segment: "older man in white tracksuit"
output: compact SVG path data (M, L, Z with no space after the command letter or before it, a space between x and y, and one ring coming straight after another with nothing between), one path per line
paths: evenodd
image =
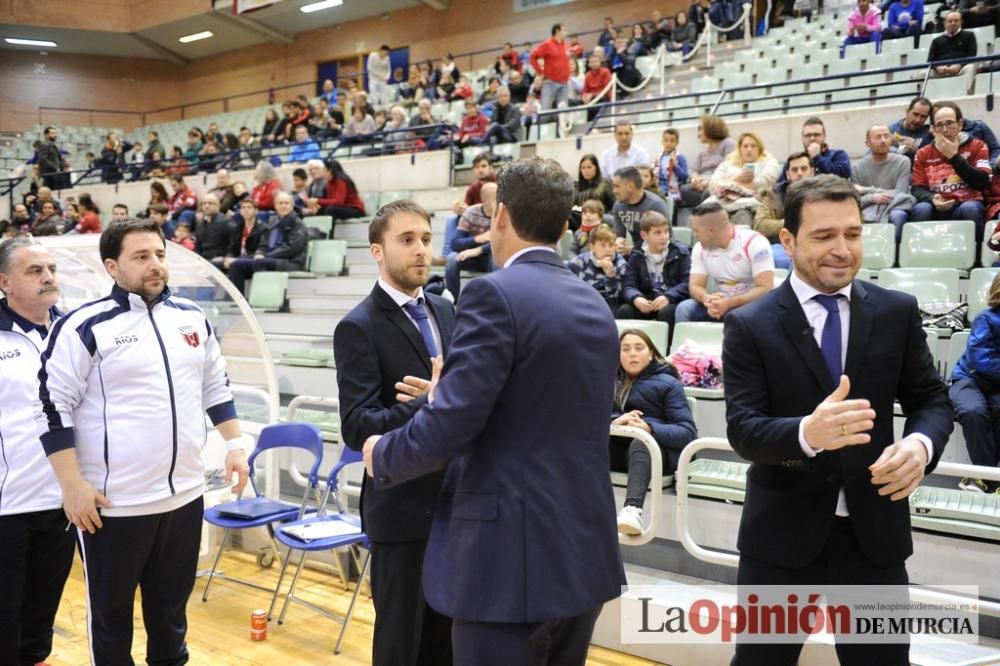
M150 664L186 664L186 607L195 580L202 520L204 475L202 452L206 439L205 412L227 442L226 479L237 473L236 493L244 486L248 470L236 413L220 347L208 318L196 305L169 292L163 233L153 221L126 220L106 228L100 240L101 259L116 283L109 296L84 305L61 318L52 330L39 373L40 418L45 425L41 440L61 485L66 515L77 528L86 575L91 658L95 664L131 664L132 624L135 589L141 587L143 618L148 638L146 656Z

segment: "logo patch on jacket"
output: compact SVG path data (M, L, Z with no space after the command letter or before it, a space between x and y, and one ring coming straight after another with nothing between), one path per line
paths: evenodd
M200 344L200 338L197 330L193 327L183 327L178 329L186 343L193 348L197 348Z

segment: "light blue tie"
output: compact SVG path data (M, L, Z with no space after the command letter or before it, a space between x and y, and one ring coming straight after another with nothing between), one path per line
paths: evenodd
M438 355L437 345L433 333L428 314L423 303L423 299L415 299L403 305L403 308L410 317L415 321L429 353L432 358Z

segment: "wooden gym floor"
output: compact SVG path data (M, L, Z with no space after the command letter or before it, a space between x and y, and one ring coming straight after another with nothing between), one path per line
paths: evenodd
M265 642L250 641L250 615L254 608L267 608L271 596L263 591L222 581L214 581L208 603L200 601L206 579L199 578L188 605L188 644L192 664L219 666L260 666L314 664L337 666L370 664L374 611L365 589L359 597L340 655L335 657L332 650L341 625L298 604L290 605L284 626L276 622L283 596L279 602ZM53 652L47 662L53 666L83 666L90 663L87 636L85 593L82 569L78 558L67 583L56 621ZM307 568L298 582L297 595L342 614L351 598L335 576ZM276 583L279 570L277 563L272 569L260 570L251 555L232 551L223 556L219 568L232 576L272 586ZM593 646L587 662L589 666L636 666L655 663ZM145 663L145 639L139 603L136 607L133 657L137 664ZM282 586L287 589L290 576Z

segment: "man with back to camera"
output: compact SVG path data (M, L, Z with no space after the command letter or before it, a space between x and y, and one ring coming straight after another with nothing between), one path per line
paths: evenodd
M38 375L42 445L62 489L64 512L77 530L87 586L88 632L92 662L99 664L132 664L132 623L136 587L141 588L148 663L181 664L188 662L186 605L195 581L203 512L205 423L206 412L226 442L225 479L239 474L232 491L239 494L246 482L248 470L239 424L220 347L208 318L194 303L170 293L164 236L153 220L131 220L109 226L100 237L100 255L115 283L109 295L81 306L58 321L50 334Z
M379 279L372 292L339 323L333 335L342 421L341 431L345 444L359 451L368 437L403 425L427 402L433 358L447 355L454 323L454 308L446 299L423 291L432 258L430 216L422 207L406 199L382 206L369 226L370 251L379 267ZM446 666L451 663L451 620L428 606L420 577L432 518L444 473L436 471L390 488L378 488L366 477L362 485L361 510L364 530L373 542L371 584L376 613L372 661L375 666Z
M492 219L490 246L501 269L467 284L441 381L430 389L429 403L401 428L365 441L364 452L370 483L381 490L447 467L424 563L424 585L429 605L453 619L452 639L455 663L465 665L584 664L595 621L604 602L619 596L624 577L617 534L615 506L608 478L607 436L618 359L616 330L610 311L598 292L566 269L554 248L566 229L575 193L572 179L555 161L534 158L505 165L498 176L498 203ZM566 345L565 330L574 330L574 344Z
M740 552L738 585L907 585L905 561L913 551L907 498L938 462L953 427L951 404L930 356L914 297L854 279L862 260L862 223L858 196L851 183L833 176L817 176L791 184L785 202L785 227L779 234L794 267L789 279L761 299L729 314L725 321L723 352L728 439L738 454L751 462L737 546ZM909 666L908 644L849 645L838 642L837 653L842 665ZM794 666L802 644L739 644L732 665ZM893 440L893 400L898 399L907 418L901 441Z
M0 599L0 623L4 628L4 637L0 641L0 664L42 664L51 652L54 620L73 558L75 535L67 530L60 489L39 441L34 414L38 393L38 370L45 336L60 315L55 306L59 298L55 261L46 247L28 237L20 237L0 242L0 288L5 296L0 302L0 481Z

